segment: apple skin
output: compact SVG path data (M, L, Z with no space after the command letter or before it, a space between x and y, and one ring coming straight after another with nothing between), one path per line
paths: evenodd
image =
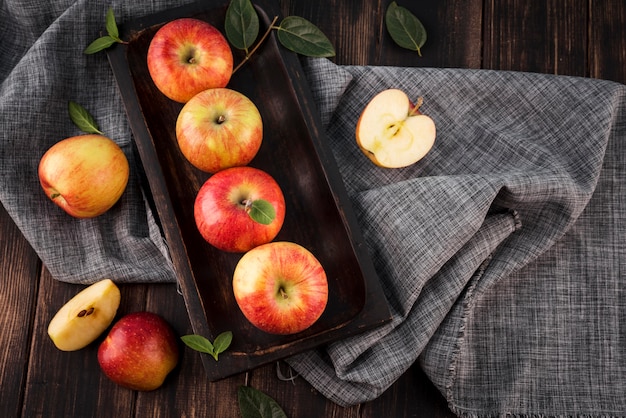
M67 138L58 142L46 151L39 162L38 175L41 186L47 196L67 213L77 218L91 218L101 215L112 207L119 199L125 190L129 176L129 163L121 148L112 140L104 136L95 134L87 134Z
M166 96L172 100L182 103L186 102L196 94L206 89L226 86L230 80L233 68L233 54L228 42L218 29L206 22L195 18L180 18L167 23L156 32L150 43L147 54L147 63L150 76L158 89Z
M218 172L210 177L199 190L194 203L194 216L197 227L203 238L213 246L223 251L240 253L245 252L259 245L272 241L281 229L284 221L286 210L284 195L279 185L269 174L262 170L248 166L229 168ZM244 201L255 201L259 199L265 200L273 206L276 214L273 220L268 224L259 223L250 217Z
M98 362L103 373L111 380L121 386L138 391L149 391L154 390L161 386L169 373L176 367L179 357L179 349L175 333L169 324L160 316L154 313L144 311L127 314L115 323L107 336L100 345L97 354Z
M381 167L392 168L401 168L414 164L425 156L433 146L436 135L436 127L433 120L419 111L420 104L413 104L405 93L398 89L388 89L382 91L372 98L360 115L356 127L356 142L363 153L375 164Z
M263 125L262 118L255 104L247 97L241 93L227 88L215 88L200 92L185 104L178 115L175 128L178 145L182 153L189 162L197 168L205 172L214 173L223 169L235 166L241 166L249 164L256 155L262 143L263 133Z
M243 314L254 326L267 333L283 335L297 333L307 329L317 321L325 309L328 299L328 286L326 274L321 264L309 250L294 242L280 241L261 245L244 254L237 264L233 276L233 290L236 301Z
M61 307L50 321L48 328L48 335L59 350L66 351L75 351L85 347L99 337L112 322L115 316L120 303L121 297L119 289L111 279L103 279L83 289Z

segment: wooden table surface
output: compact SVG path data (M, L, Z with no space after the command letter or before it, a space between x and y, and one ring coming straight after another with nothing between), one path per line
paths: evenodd
M214 383L206 381L199 354L185 348L179 365L160 389L146 394L124 389L107 380L100 371L96 359L97 343L75 353L57 351L46 334L47 324L60 305L79 291L81 287L55 281L5 211L0 207L0 300L2 311L0 315L0 412L3 417L112 417L239 417L236 394L239 385L250 385L265 392L277 400L289 417L452 417L444 399L416 364L409 370L377 400L345 409L327 400L300 378L291 383L277 378L276 365L270 365ZM509 0L495 1L464 0L420 1L397 0L422 20L428 32L428 40L420 56L395 46L384 27L384 13L390 1L370 2L363 0L281 0L282 14L302 16L315 23L332 41L338 53L334 60L338 64L476 68L525 71L599 78L626 83L626 4L621 0L598 2L575 0L518 1ZM158 313L167 319L179 334L191 333L191 329L182 298L173 285L121 285L123 296L119 314L144 309Z

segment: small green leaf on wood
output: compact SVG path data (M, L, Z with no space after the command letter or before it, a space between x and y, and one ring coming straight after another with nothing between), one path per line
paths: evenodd
M287 417L284 411L274 399L262 392L249 386L240 386L238 389L238 399L239 407L242 418L287 418Z
M426 30L418 18L407 9L400 6L394 1L389 6L386 13L385 20L386 26L389 33L395 43L404 48L415 51L421 56L421 49L425 43L427 38Z
M282 20L280 24L276 29L278 30L277 35L279 40L283 46L299 54L312 57L331 57L335 55L335 51L329 39L324 35L322 31L309 21L303 18L295 16L288 16Z
M218 335L213 343L203 336L193 334L182 336L181 339L187 346L196 351L211 355L217 362L218 360L219 354L228 349L232 341L232 332L227 331Z
M82 131L86 133L93 134L98 134L103 135L93 117L86 109L79 104L73 101L69 101L68 106L68 110L70 118L75 125Z
M232 0L227 8L225 20L225 30L227 38L232 45L237 48L243 50L248 54L248 50L258 37L259 29L259 18L250 0Z
M262 199L259 199L252 201L248 209L248 213L251 218L255 221L261 224L266 225L270 224L274 220L276 216L276 212L274 207L271 203L266 200Z

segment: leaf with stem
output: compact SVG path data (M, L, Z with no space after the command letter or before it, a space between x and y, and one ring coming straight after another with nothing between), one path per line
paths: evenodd
M394 1L389 6L386 12L385 21L388 32L396 44L404 48L415 51L421 56L421 49L425 43L427 38L426 30L418 18L407 9L400 6Z
M218 335L213 343L205 337L194 334L182 336L181 339L187 346L196 351L208 354L212 356L217 362L219 354L225 351L230 345L232 341L232 332L227 331Z
M294 16L285 17L277 28L276 26L278 38L283 46L299 54L312 57L331 57L335 55L335 51L329 39L324 35L322 31L309 21L303 18Z
M266 200L262 199L258 199L250 202L246 206L249 216L255 221L259 223L264 225L268 225L274 220L276 216L276 212L274 207L271 203Z
M113 8L109 8L107 12L105 20L105 24L107 35L98 38L92 42L87 46L83 52L86 54L93 54L108 48L116 43L125 43L119 36L119 32L115 18Z
M227 8L225 20L225 30L227 38L232 45L237 48L245 51L247 56L249 53L249 49L252 45L258 36L259 30L259 18L250 0L232 0Z
M103 132L101 132L95 120L91 114L83 107L79 104L73 101L69 101L68 106L68 110L70 118L75 125L82 131L86 133L103 135Z
M249 386L240 386L238 389L238 399L239 407L242 418L287 418L285 412L275 400L266 394L256 389Z

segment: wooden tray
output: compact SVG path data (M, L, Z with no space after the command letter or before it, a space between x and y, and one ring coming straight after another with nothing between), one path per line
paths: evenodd
M179 17L196 17L207 21L222 31L226 7L223 3L204 1L148 16L120 25L121 37L130 43L111 47L107 53L124 102L136 145L177 274L194 332L212 339L222 331L233 331L232 347L220 355L218 363L209 355L202 355L209 380L217 380L363 331L388 321L390 313L331 152L327 147L318 116L298 56L278 45L273 33L248 63L234 74L228 87L247 95L259 108L264 124L264 138L260 151L250 165L265 170L277 180L286 196L287 212L283 227L276 239L296 242L311 250L324 266L329 280L329 301L325 311L317 323L303 332L288 336L270 335L256 329L243 316L234 299L231 282L234 268L241 255L222 252L204 242L194 223L193 204L197 192L209 175L192 167L179 152L175 137L175 122L182 105L169 100L156 89L147 71L146 54L151 38L162 24ZM256 6L261 22L261 33L269 26L269 16L280 15L275 4L262 0ZM236 64L243 56L234 49Z

